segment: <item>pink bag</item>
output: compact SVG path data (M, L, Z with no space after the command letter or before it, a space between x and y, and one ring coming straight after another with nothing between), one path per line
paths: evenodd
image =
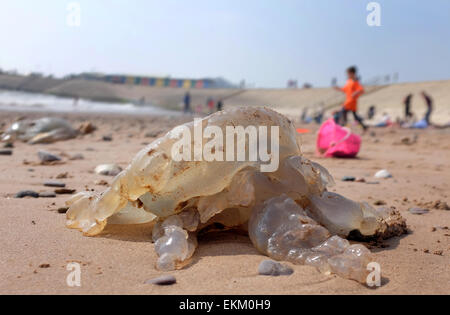
M351 132L349 128L342 127L335 123L334 119L330 118L322 124L319 130L317 140L317 154L327 157L345 157L352 158L356 156L360 150L361 140L360 136Z

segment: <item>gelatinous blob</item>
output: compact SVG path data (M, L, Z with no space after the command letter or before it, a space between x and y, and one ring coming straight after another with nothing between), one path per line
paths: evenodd
M2 141L13 141L17 139L33 144L42 143L52 143L56 141L71 139L76 137L78 133L66 120L59 118L47 117L35 120L23 120L13 123L2 136Z
M364 275L363 266L370 258L370 252L349 243L340 237L357 234L364 237L376 235L397 235L403 233L404 221L397 214L385 211L380 212L363 203L354 202L341 196L327 191L327 187L334 183L332 177L325 168L301 156L300 146L292 123L285 117L267 108L247 108L230 109L175 128L140 151L126 169L116 176L110 188L101 194L83 192L75 195L68 201L67 226L81 230L87 235L95 235L101 232L107 223L127 224L153 222L152 236L158 256L157 269L170 270L184 266L193 254L197 245L196 233L210 226L237 227L248 229L251 240L259 251L276 259L315 266L323 272L332 272L361 282ZM272 134L279 140L278 167L265 173L262 168L275 160L276 150L271 153L272 159L268 161L262 158L250 159L250 145L248 137L235 137L235 152L245 153L245 159L230 161L195 159L196 153L212 148L210 141L218 139L213 137L203 138L200 144L190 141L190 149L181 153L193 159L178 160L173 158L172 151L187 132L192 135L199 129L204 136L210 130L221 131L224 136L229 126L251 127L267 127L269 143L272 135L271 127L278 127L278 134ZM215 153L224 153L224 145L219 145L213 149Z

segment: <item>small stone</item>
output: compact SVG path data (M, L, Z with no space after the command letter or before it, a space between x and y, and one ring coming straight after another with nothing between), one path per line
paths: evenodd
M384 169L379 171L373 176L376 178L389 178L394 177L386 170Z
M48 181L44 183L44 186L51 187L58 187L62 188L66 186L66 184L61 182L52 181Z
M70 157L69 160L83 160L84 158L84 157L81 153L77 153L79 154L76 154Z
M29 197L38 198L39 196L39 194L37 192L29 190L25 190L21 191L16 194L15 193L15 198L20 198Z
M93 132L97 129L91 122L84 122L79 126L78 130L79 130L81 134L89 134Z
M171 285L176 283L176 278L173 276L169 275L165 275L152 279L147 280L143 283L147 284L164 285Z
M420 208L416 207L413 207L408 210L411 214L420 215L428 213L430 211L427 209Z
M14 148L14 147L13 143L9 142L6 143L2 146L5 148Z
M103 165L99 165L95 168L95 172L98 174L108 176L115 176L119 174L122 170L123 169L119 166L115 164L101 164Z
M102 138L103 141L107 141L108 142L113 140L112 136L110 135L104 135Z
M4 149L0 150L0 155L12 155L13 151L9 149Z
M363 178L357 178L355 181L357 182L364 183L367 181Z
M61 173L56 176L56 179L64 179L68 177L68 172L63 172L65 173Z
M374 205L378 205L376 206L382 205L386 205L386 202L382 200L378 200L374 202Z
M108 185L108 182L104 180L99 180L95 181L96 186L97 185L106 186Z
M356 178L352 176L344 176L342 179L342 181L351 181L351 182L355 181Z
M270 260L265 260L260 263L260 264L258 268L258 273L261 275L275 276L286 275L290 275L294 272L293 269L286 265L281 264L281 263Z
M59 189L55 189L54 193L55 192L57 194L72 194L76 192L76 189L60 188Z
M57 212L61 214L65 214L68 210L70 208L66 207L61 207L57 209Z
M40 150L39 152L38 150L38 155L39 159L43 162L47 162L60 161L61 159L62 158L58 156L53 154L46 151Z
M40 263L39 268L49 268L50 266L50 264L46 263L42 264L41 265Z
M52 192L40 192L39 195L40 198L55 198L56 196L56 194Z

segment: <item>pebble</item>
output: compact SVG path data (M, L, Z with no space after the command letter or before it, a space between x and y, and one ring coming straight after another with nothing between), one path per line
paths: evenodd
M260 263L260 264L258 268L258 273L261 275L275 276L286 275L290 275L294 272L293 269L286 265L281 264L281 263L270 260L265 260Z
M173 276L169 275L165 275L152 279L147 280L146 279L145 284L166 285L171 285L176 283L176 278Z
M389 178L393 177L387 170L383 169L384 170L381 170L375 173L374 177L377 178Z
M72 160L83 160L84 158L84 157L81 153L77 153L79 154L76 154L70 157L69 159Z
M12 155L13 151L9 149L2 149L4 150L0 150L0 155Z
M2 146L5 148L14 148L14 147L13 143L9 142L6 143Z
M20 198L29 197L38 198L39 196L39 194L37 192L29 190L25 190L21 191L20 190L17 194L16 192L15 198Z
M77 191L76 190L76 189L60 188L59 189L55 189L54 193L55 192L57 194L72 194Z
M414 208L410 208L408 211L413 214L420 215L425 214L429 212L429 210L427 209L415 207Z
M111 135L104 135L102 138L103 141L112 141L113 140Z
M115 176L119 174L122 170L123 169L119 166L115 164L100 164L102 165L98 165L95 169L95 171L97 174L109 176Z
M352 182L356 180L357 179L353 176L344 176L342 179L342 181L350 181Z
M47 162L60 161L61 159L62 158L58 156L50 153L46 151L40 150L39 152L38 150L38 155L39 159L43 162Z
M44 186L51 187L58 187L62 188L66 186L66 184L61 182L53 181L48 181L44 183Z
M70 208L66 207L61 207L57 209L57 212L63 214L65 214L68 210Z
M386 205L386 202L382 200L378 200L374 202L374 205Z
M55 198L56 196L56 194L52 192L41 192L40 194L39 192L39 197L42 198Z

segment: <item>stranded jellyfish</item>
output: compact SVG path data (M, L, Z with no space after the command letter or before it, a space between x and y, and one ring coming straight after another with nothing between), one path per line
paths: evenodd
M326 189L334 183L328 171L320 165L303 157L295 130L291 121L282 115L267 108L244 107L226 110L192 122L176 127L140 151L127 168L117 175L109 188L101 194L82 192L75 195L68 201L67 226L78 229L88 236L98 235L107 224L136 224L153 222L152 236L158 258L155 266L161 270L173 270L183 267L194 253L197 246L197 233L213 224L229 228L239 228L247 231L254 246L262 253L274 259L310 265L325 273L334 273L346 278L364 282L368 272L365 267L372 260L370 251L361 244L351 244L346 238L352 235L370 238L396 235L404 232L404 220L395 212L377 210L365 203L355 202Z

